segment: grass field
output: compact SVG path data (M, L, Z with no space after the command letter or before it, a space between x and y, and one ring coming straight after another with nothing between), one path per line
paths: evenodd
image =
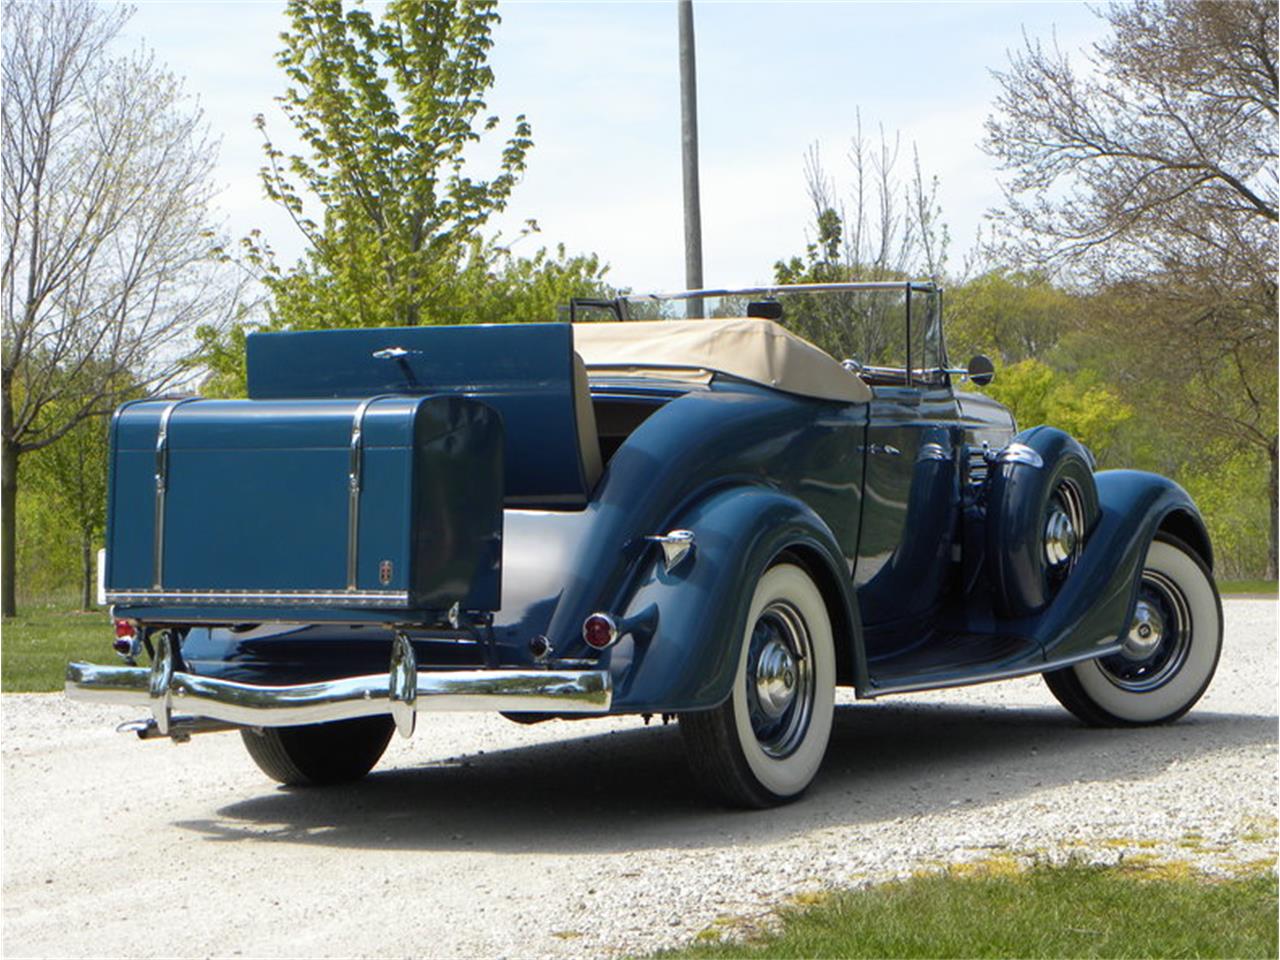
M785 910L777 931L746 940L718 942L720 934L714 925L689 948L658 955L665 958L1062 957L1275 957L1277 953L1277 879L1273 871L1235 879L1211 881L1175 870L1144 875L1130 870L1076 865L1000 871L949 872L823 897L815 905Z
M18 616L4 620L0 642L0 689L7 693L62 690L67 661L77 659L108 663L118 662L110 646L113 635L110 621L104 611L86 613L36 606L20 608Z
M1218 582L1219 590L1224 596L1233 594L1266 595L1276 596L1278 591L1277 581L1259 580L1228 580Z

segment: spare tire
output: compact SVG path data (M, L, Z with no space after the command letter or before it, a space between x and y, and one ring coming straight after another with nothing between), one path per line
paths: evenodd
M1084 446L1063 431L1041 425L1021 433L996 455L989 471L986 530L986 555L995 611L1002 617L1032 616L1045 608L1072 572L1099 514L1098 496L1093 474L1093 458Z

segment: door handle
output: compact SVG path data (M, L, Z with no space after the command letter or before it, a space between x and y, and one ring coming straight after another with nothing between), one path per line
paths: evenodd
M897 456L901 455L901 450L893 445L872 443L872 444L863 446L863 450L870 455L880 455Z

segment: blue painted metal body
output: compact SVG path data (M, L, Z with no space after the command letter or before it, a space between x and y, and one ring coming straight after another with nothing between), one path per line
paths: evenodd
M503 515L500 603L463 607L493 616L465 618L456 629L417 621L408 628L421 667L532 666L531 639L544 636L552 648L547 665L605 665L614 677L614 712L678 711L713 707L728 695L755 579L784 554L807 568L825 594L835 629L839 680L866 695L967 683L1031 672L1111 651L1132 617L1142 558L1156 531L1168 528L1212 560L1200 515L1184 491L1165 479L1129 470L1097 474L1099 514L1073 575L1043 611L1017 620L997 616L991 606L980 481L973 476L977 443L999 447L1015 434L1012 419L996 404L941 383L912 389L879 386L870 405L820 401L718 376L708 385L637 379L594 380L591 392L607 461L603 476L580 505L560 500L533 508L510 501L512 483L534 496L561 495L582 479L570 394L571 331L566 324L519 327L343 332L314 351L302 333L258 342L250 370L257 403L286 394L365 396L381 391L463 394L499 412L505 424L507 505ZM191 626L182 648L191 670L246 682L291 683L385 670L391 631L378 623L341 624L300 617L306 624ZM594 611L610 611L626 628L622 642L601 653L581 640L582 621ZM697 541L692 559L667 572L656 546L643 538L673 529L693 530ZM371 358L387 346L413 350L412 381L397 382L399 361ZM488 345L473 377L454 353ZM511 459L566 457L547 472ZM299 354L331 371L312 384L313 363L296 364ZM433 357L450 376L433 374Z

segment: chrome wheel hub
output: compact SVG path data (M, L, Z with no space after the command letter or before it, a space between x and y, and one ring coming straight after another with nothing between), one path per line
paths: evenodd
M756 671L756 691L761 710L767 716L773 718L781 716L791 704L796 696L797 674L794 656L784 643L777 640L770 640L761 652Z
M1055 503L1049 513L1046 523L1044 538L1046 559L1051 568L1059 568L1065 565L1072 559L1077 546L1078 536L1074 522L1067 510Z
M785 601L774 601L762 611L749 638L747 657L746 693L747 709L752 730L762 751L769 757L784 758L797 750L806 735L813 709L816 687L812 667L812 643L804 620L797 609Z
M1050 499L1044 516L1043 537L1043 557L1050 584L1059 584L1069 576L1082 553L1086 528L1084 498L1077 484L1072 479L1064 479L1059 482Z
M1123 642L1122 653L1131 659L1143 660L1151 656L1160 646L1164 632L1163 618L1156 605L1144 599L1138 602L1133 622Z

